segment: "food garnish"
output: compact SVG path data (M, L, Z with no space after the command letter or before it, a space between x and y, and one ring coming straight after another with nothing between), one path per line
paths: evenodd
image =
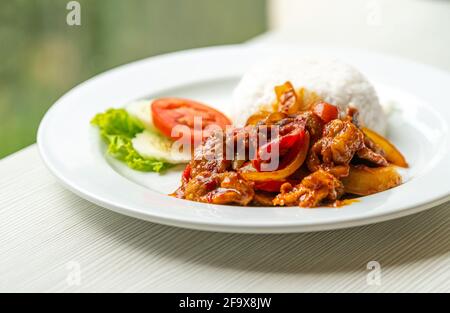
M91 123L99 128L102 137L108 146L107 153L113 157L124 162L132 169L147 172L161 172L176 164L187 163L191 158L192 146L185 146L176 144L175 140L188 142L195 145L201 142L203 138L209 136L213 130L210 126L223 128L231 123L227 117L218 111L196 101L176 98L163 98L151 101L143 100L132 102L124 109L110 109L105 112L95 116ZM201 123L196 126L197 118ZM176 126L182 127L177 130Z
M171 164L160 159L152 158L145 158L138 153L133 146L132 143L133 138L144 131L144 126L139 120L129 115L127 111L123 109L110 109L105 112L98 114L92 119L91 124L98 127L102 138L107 143L107 153L117 159L124 162L129 167L135 170L147 172L161 172L171 167Z

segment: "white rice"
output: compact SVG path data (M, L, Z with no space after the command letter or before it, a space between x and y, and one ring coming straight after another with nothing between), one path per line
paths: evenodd
M238 126L242 126L251 115L259 111L261 107L272 104L275 100L274 86L290 81L297 90L303 87L318 94L325 101L339 107L340 113L344 115L348 106L353 106L359 109L360 123L382 134L386 132L386 118L378 99L375 89L362 73L351 66L334 59L319 59L315 58L287 59L281 60L268 60L262 64L255 65L242 79L233 94L233 100L234 108L232 113L234 122Z

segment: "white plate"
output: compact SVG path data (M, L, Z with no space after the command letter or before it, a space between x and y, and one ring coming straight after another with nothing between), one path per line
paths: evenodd
M186 51L148 59L123 66L98 76L76 87L56 102L43 119L38 134L38 144L43 159L51 171L71 190L86 199L106 208L128 215L158 223L203 230L258 233L301 232L334 229L383 221L411 214L431 207L449 199L450 189L450 139L449 135L450 113L448 90L450 86L450 75L440 70L401 59L367 52L336 48L292 47L256 48L241 46L228 46ZM166 195L178 186L181 172L173 171L165 175L133 172L120 163L105 157L105 147L99 137L97 130L90 126L90 120L97 113L111 107L119 107L132 100L162 96L180 96L200 100L226 111L230 106L230 94L240 77L248 67L258 59L280 54L281 53L304 55L326 54L338 58L357 67L373 82L383 103L395 103L395 110L389 120L389 137L406 156L412 168L404 172L405 183L398 187L375 195L361 198L360 202L337 209L325 208L310 209L269 207L265 208L209 205L172 198Z

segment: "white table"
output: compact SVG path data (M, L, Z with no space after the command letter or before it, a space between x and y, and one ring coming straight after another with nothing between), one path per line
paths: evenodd
M0 291L79 292L99 291L170 292L343 292L353 291L374 292L399 291L450 291L450 202L416 215L374 225L343 230L304 234L274 235L249 235L214 233L179 229L150 223L117 214L90 203L65 190L48 171L40 159L36 145L27 148L0 161ZM371 271L367 269L369 262L376 265Z

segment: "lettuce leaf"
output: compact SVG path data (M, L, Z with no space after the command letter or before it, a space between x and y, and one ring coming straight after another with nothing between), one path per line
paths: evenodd
M129 115L127 111L123 109L110 109L105 112L98 114L92 119L91 124L97 126L100 130L101 136L108 146L107 153L113 157L126 163L127 166L135 170L146 172L161 172L173 166L172 164L153 158L144 158L133 148L132 139L139 133L144 132L144 126L139 120Z

